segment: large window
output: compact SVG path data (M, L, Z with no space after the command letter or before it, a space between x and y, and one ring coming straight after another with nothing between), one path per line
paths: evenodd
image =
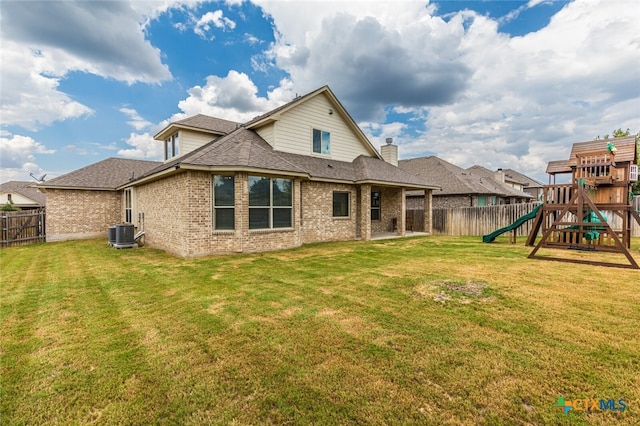
M288 228L292 227L292 210L293 193L292 189L293 183L292 179L273 178L254 176L249 176L249 229L256 229L283 228Z
M179 137L177 132L165 140L165 160L167 160L178 155L179 151Z
M318 129L313 129L313 133L312 144L313 153L316 153L326 155L330 155L330 133L326 131L316 130Z
M333 217L349 217L349 199L350 194L347 192L343 192L333 191Z
M380 220L381 218L381 199L380 192L374 191L375 192L371 192L371 220Z
M234 218L235 214L234 177L233 175L214 175L214 200L215 230L233 230L235 227L235 222Z

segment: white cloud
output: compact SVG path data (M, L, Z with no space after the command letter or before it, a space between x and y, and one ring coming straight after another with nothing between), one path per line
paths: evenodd
M194 86L188 90L189 96L177 104L181 111L175 114L168 119L157 124L150 130L156 133L171 123L198 114L203 114L239 122L245 122L253 118L292 100L295 96L291 83L286 80L281 81L279 87L267 93L267 97L260 97L256 86L246 74L231 70L226 77L208 76L204 86ZM118 155L133 158L158 160L163 158L163 144L159 141L154 140L150 132L140 134L132 133L125 142L133 148L119 150Z
M65 145L63 148L64 151L72 153L79 155L84 155L88 154L88 151L84 148L79 147L73 144L68 144L70 145Z
M158 83L172 78L167 66L161 62L160 51L147 42L141 23L146 18L125 2L11 2L3 3L0 23L2 42L2 59L0 67L0 77L3 87L1 97L3 125L17 125L30 130L59 121L91 114L92 109L59 90L59 82L73 71L85 72L107 78L111 78L131 84L135 82Z
M266 98L258 96L258 89L246 74L231 70L226 77L208 76L204 86L194 86L188 90L189 97L179 102L178 106L183 112L172 117L171 121L173 121L200 113L222 118L233 121L244 122L292 100L295 95L291 84L286 80L281 81L279 87L269 92Z
M217 10L213 12L208 12L199 18L194 27L194 32L202 38L205 39L210 38L211 40L214 36L207 36L211 29L211 24L216 28L224 30L233 30L236 26L235 22L228 18L223 16L223 10Z
M124 142L133 148L121 149L116 153L123 157L139 159L159 160L163 158L163 145L161 142L154 140L152 135L148 133L139 134L131 133L129 137Z
M38 175L42 174L42 169L35 163L36 159L36 155L43 155L54 154L56 150L48 149L42 144L30 137L19 135L12 135L4 131L0 139L0 168L3 174L0 178L2 181L15 180L31 180L29 173L33 173Z
M152 125L152 123L148 121L141 117L135 109L125 107L121 107L119 111L129 117L129 121L127 121L127 125L128 124L138 131L140 131Z
M569 4L553 18L546 28L522 37L510 38L497 34L494 23L485 18L475 17L463 40L462 58L475 72L463 96L449 105L429 108L425 141L446 141L446 146L436 149L439 154L463 167L479 163L489 167L513 167L544 180L543 172L548 161L567 158L572 143L587 140L620 127L638 129L638 104L640 100L640 35L635 27L640 11L629 3L611 2L588 3L577 1ZM425 150L433 149L433 145L425 143Z
M29 130L34 130L43 125L49 125L55 121L89 115L93 113L92 109L73 99L68 95L58 90L59 82L64 73L57 64L67 59L59 51L57 55L50 55L8 40L2 40L2 65L0 65L0 79L2 80L1 103L0 109L3 125L17 125Z

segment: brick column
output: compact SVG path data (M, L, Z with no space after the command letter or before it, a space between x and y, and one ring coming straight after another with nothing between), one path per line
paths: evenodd
M364 184L359 187L360 193L360 218L357 219L360 221L360 226L361 240L366 241L371 239L371 184Z
M244 252L244 243L248 236L248 228L249 224L248 213L248 174L245 172L236 172L234 190L235 194L235 221L234 244L234 252Z
M426 188L424 198L424 232L428 233L432 233L432 190Z
M398 218L398 235L402 236L402 237L406 236L406 190L403 186L400 193L400 210Z

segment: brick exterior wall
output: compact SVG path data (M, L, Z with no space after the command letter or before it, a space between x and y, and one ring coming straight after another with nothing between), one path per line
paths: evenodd
M182 256L188 256L189 250L188 226L191 215L188 210L189 206L188 198L189 194L188 182L189 173L181 173L167 178L155 181L136 187L135 192L137 212L144 214L144 221L138 224L139 229L145 229L145 244L162 249L174 254Z
M397 229L403 233L405 227L400 225L404 223L404 218L402 212L403 194L405 193L398 188L378 187L373 186L371 191L376 192L380 192L381 196L380 208L381 212L381 219L377 221L371 221L371 233L388 232L392 232L392 221L394 218L398 220L398 225Z
M356 238L357 212L357 187L353 185L304 181L301 186L302 212L302 243L308 243L326 241L352 240ZM333 218L333 191L348 192L350 196L349 217Z
M432 196L433 209L448 208L456 208L478 206L478 197L475 195L471 196L467 195L454 195L450 196ZM415 197L409 197L407 200L407 209L416 210L420 210L424 208L424 196L419 196Z
M248 172L235 172L235 230L214 230L213 173L204 171L182 170L164 178L136 186L133 192L133 222L137 229L145 231L145 244L182 257L192 257L239 252L258 252L296 247L306 243L363 239L370 239L373 232L391 232L392 218L398 218L398 234L404 235L403 205L405 192L401 188L373 187L367 184L357 185L293 180L292 227L283 229L249 229ZM47 229L52 238L48 240L106 237L108 227L123 220L123 192L108 191L47 190ZM346 218L333 218L333 191L349 192L350 196L350 215ZM371 222L370 217L371 189L381 192L381 220Z
M109 191L47 189L45 194L47 198L47 214L46 223L47 241L58 241L75 239L107 237L107 230L109 226L122 222L122 197L121 192Z
M192 257L239 252L254 252L274 250L301 246L300 229L300 181L293 180L293 199L292 228L249 230L248 174L239 172L235 174L235 230L214 230L213 188L213 174L209 172L186 171L166 178L143 185L136 189L137 205L138 212L144 213L145 242L148 246L159 248L182 257Z

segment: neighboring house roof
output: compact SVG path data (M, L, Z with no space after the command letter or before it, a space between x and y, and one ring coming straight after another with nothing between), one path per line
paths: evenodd
M516 189L511 186L497 180L494 172L479 165L475 165L467 169L470 173L481 176L481 177L486 179L482 182L484 186L492 187L496 189L496 191L503 191L505 195L504 196L512 197L529 198L533 197L529 194L523 191Z
M55 178L38 185L37 188L68 189L113 190L138 177L144 174L149 170L158 166L159 162L151 161L117 158L109 158Z
M188 129L207 132L216 135L224 135L229 133L236 129L240 124L240 123L201 114L197 114L197 115L171 123L155 135L154 139L162 140L174 133L179 129Z
M46 196L37 189L34 182L26 181L9 181L4 183L0 184L0 193L13 194L18 194L32 201L29 205L45 206L46 202ZM20 207L25 206L25 204L15 204Z
M571 152L567 165L571 167L577 165L577 156L587 154L596 151L605 151L609 143L613 143L616 148L615 157L615 162L627 162L636 163L636 135L632 136L608 139L602 139L584 142L574 143Z
M423 179L400 169L378 158L359 156L352 162L341 161L284 152L275 150L254 131L241 127L228 134L221 137L191 152L152 169L131 185L135 185L162 176L164 172L181 169L197 169L222 172L227 171L269 172L304 177L314 180L326 180L359 183L369 182L383 184L395 184L408 187L431 189L437 188Z
M503 169L503 174L504 172L506 178L513 179L513 181L522 183L525 188L541 188L545 185L515 170L511 169Z
M399 167L404 170L417 175L428 181L433 182L440 186L442 190L434 190L433 196L450 195L461 195L478 194L497 195L503 197L515 196L512 191L518 192L517 196L529 199L530 195L514 189L506 185L497 182L495 179L482 176L461 168L453 164L434 156L423 157L399 161ZM419 195L419 193L411 193L407 195Z

